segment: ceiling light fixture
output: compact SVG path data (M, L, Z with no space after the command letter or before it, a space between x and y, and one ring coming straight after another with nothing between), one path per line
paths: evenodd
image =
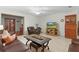
M68 8L72 8L72 6L68 6Z
M36 15L39 15L41 13L39 12L35 12Z

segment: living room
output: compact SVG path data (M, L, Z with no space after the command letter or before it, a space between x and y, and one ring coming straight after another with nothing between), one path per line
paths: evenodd
M41 32L40 35L52 39L49 42L48 46L49 46L49 50L48 49L45 49L45 52L68 52L68 50L71 43L72 43L72 40L71 39L72 39L72 37L70 37L68 38L68 37L65 37L65 20L66 18L65 17L70 15L76 15L76 23L77 25L76 25L76 29L74 30L74 33L76 31L75 35L76 34L76 38L75 39L77 39L78 38L78 32L77 32L78 31L78 16L79 16L79 11L78 11L78 8L79 8L78 6L76 7L76 6L52 6L50 7L50 6L34 6L33 7L32 6L31 7L29 6L28 8L27 6L23 7L22 6L21 7L19 6L19 7L15 6L14 7L9 7L9 6L7 6L5 7L5 6L4 7L0 7L0 17L1 19L0 20L0 24L3 25L4 27L6 27L4 26L5 23L3 22L3 16L8 15L5 17L4 18L6 18L7 17L7 18L10 18L11 17L11 20L13 18L15 19L14 17L16 16L16 17L20 17L22 20L21 24L23 24L23 27L22 28L23 28L22 31L18 30L18 31L14 31L14 32L18 32L19 33L23 31L23 34L20 35L18 35L18 38L20 39L20 41L26 45L27 40L25 38L23 38L23 35L28 35L28 30L27 30L27 27L33 26L35 29L36 27L40 27L41 28ZM54 23L54 22L58 24L56 26L57 26L56 29L57 29L57 34L56 35L54 34L53 35L49 35L49 33L47 33L47 23L50 23L51 22L51 23ZM35 52L35 49L38 47L35 48L35 47L34 48L33 47L30 49L31 50L31 52ZM16 26L12 29L17 28L20 29L20 28L18 24L16 24L17 26ZM39 51L38 52L40 52L40 50L42 48L38 49ZM29 47L30 43L28 44L28 47ZM76 51L79 51L79 50L76 49ZM20 21L17 21L17 22L20 22ZM9 16L9 17L7 17L7 16ZM15 21L16 22L16 21ZM10 25L10 24L9 24ZM67 34L68 35L68 34ZM47 47L46 47L47 48ZM31 49L32 49L32 50ZM20 51L19 51L20 52Z

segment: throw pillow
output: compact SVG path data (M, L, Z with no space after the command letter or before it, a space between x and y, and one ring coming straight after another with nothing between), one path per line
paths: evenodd
M3 42L3 46L4 46L10 43L11 42L11 38L8 36L2 40L5 42Z
M14 40L16 39L16 34L14 34L11 36L13 41Z
M13 42L16 38L16 34L11 35L13 36L8 36L4 38L3 39L3 46L5 46Z
M2 36L2 38L7 38L5 37L10 36L10 33L6 30L4 30Z

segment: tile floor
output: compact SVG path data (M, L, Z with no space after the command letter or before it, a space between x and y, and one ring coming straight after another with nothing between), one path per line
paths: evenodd
M53 39L49 42L49 46L50 50L45 49L45 52L67 52L69 47L69 44L71 44L71 39L63 38L65 37L56 36L52 36L44 34L40 34L40 35ZM18 38L22 43L26 44L27 39L26 39L22 36L18 36ZM35 52L35 48L34 50L33 46L31 50L34 52ZM42 48L39 48L39 53L41 49ZM31 43L28 43L28 47L29 45Z

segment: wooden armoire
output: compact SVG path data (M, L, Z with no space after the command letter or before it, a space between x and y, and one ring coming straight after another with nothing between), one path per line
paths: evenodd
M76 25L77 27L76 22L76 15L68 15L66 16L65 17L65 36L66 38L75 39L77 38L76 31Z
M17 28L20 30L16 31L16 27L15 26L17 25L15 21L17 19L11 18L5 18L4 21L4 29L8 30L9 33L16 33L18 35L23 35L23 29L24 31L23 26L23 24L20 24L20 27Z
M5 18L4 23L4 29L8 30L8 32L12 32L15 33L15 19L9 18Z

